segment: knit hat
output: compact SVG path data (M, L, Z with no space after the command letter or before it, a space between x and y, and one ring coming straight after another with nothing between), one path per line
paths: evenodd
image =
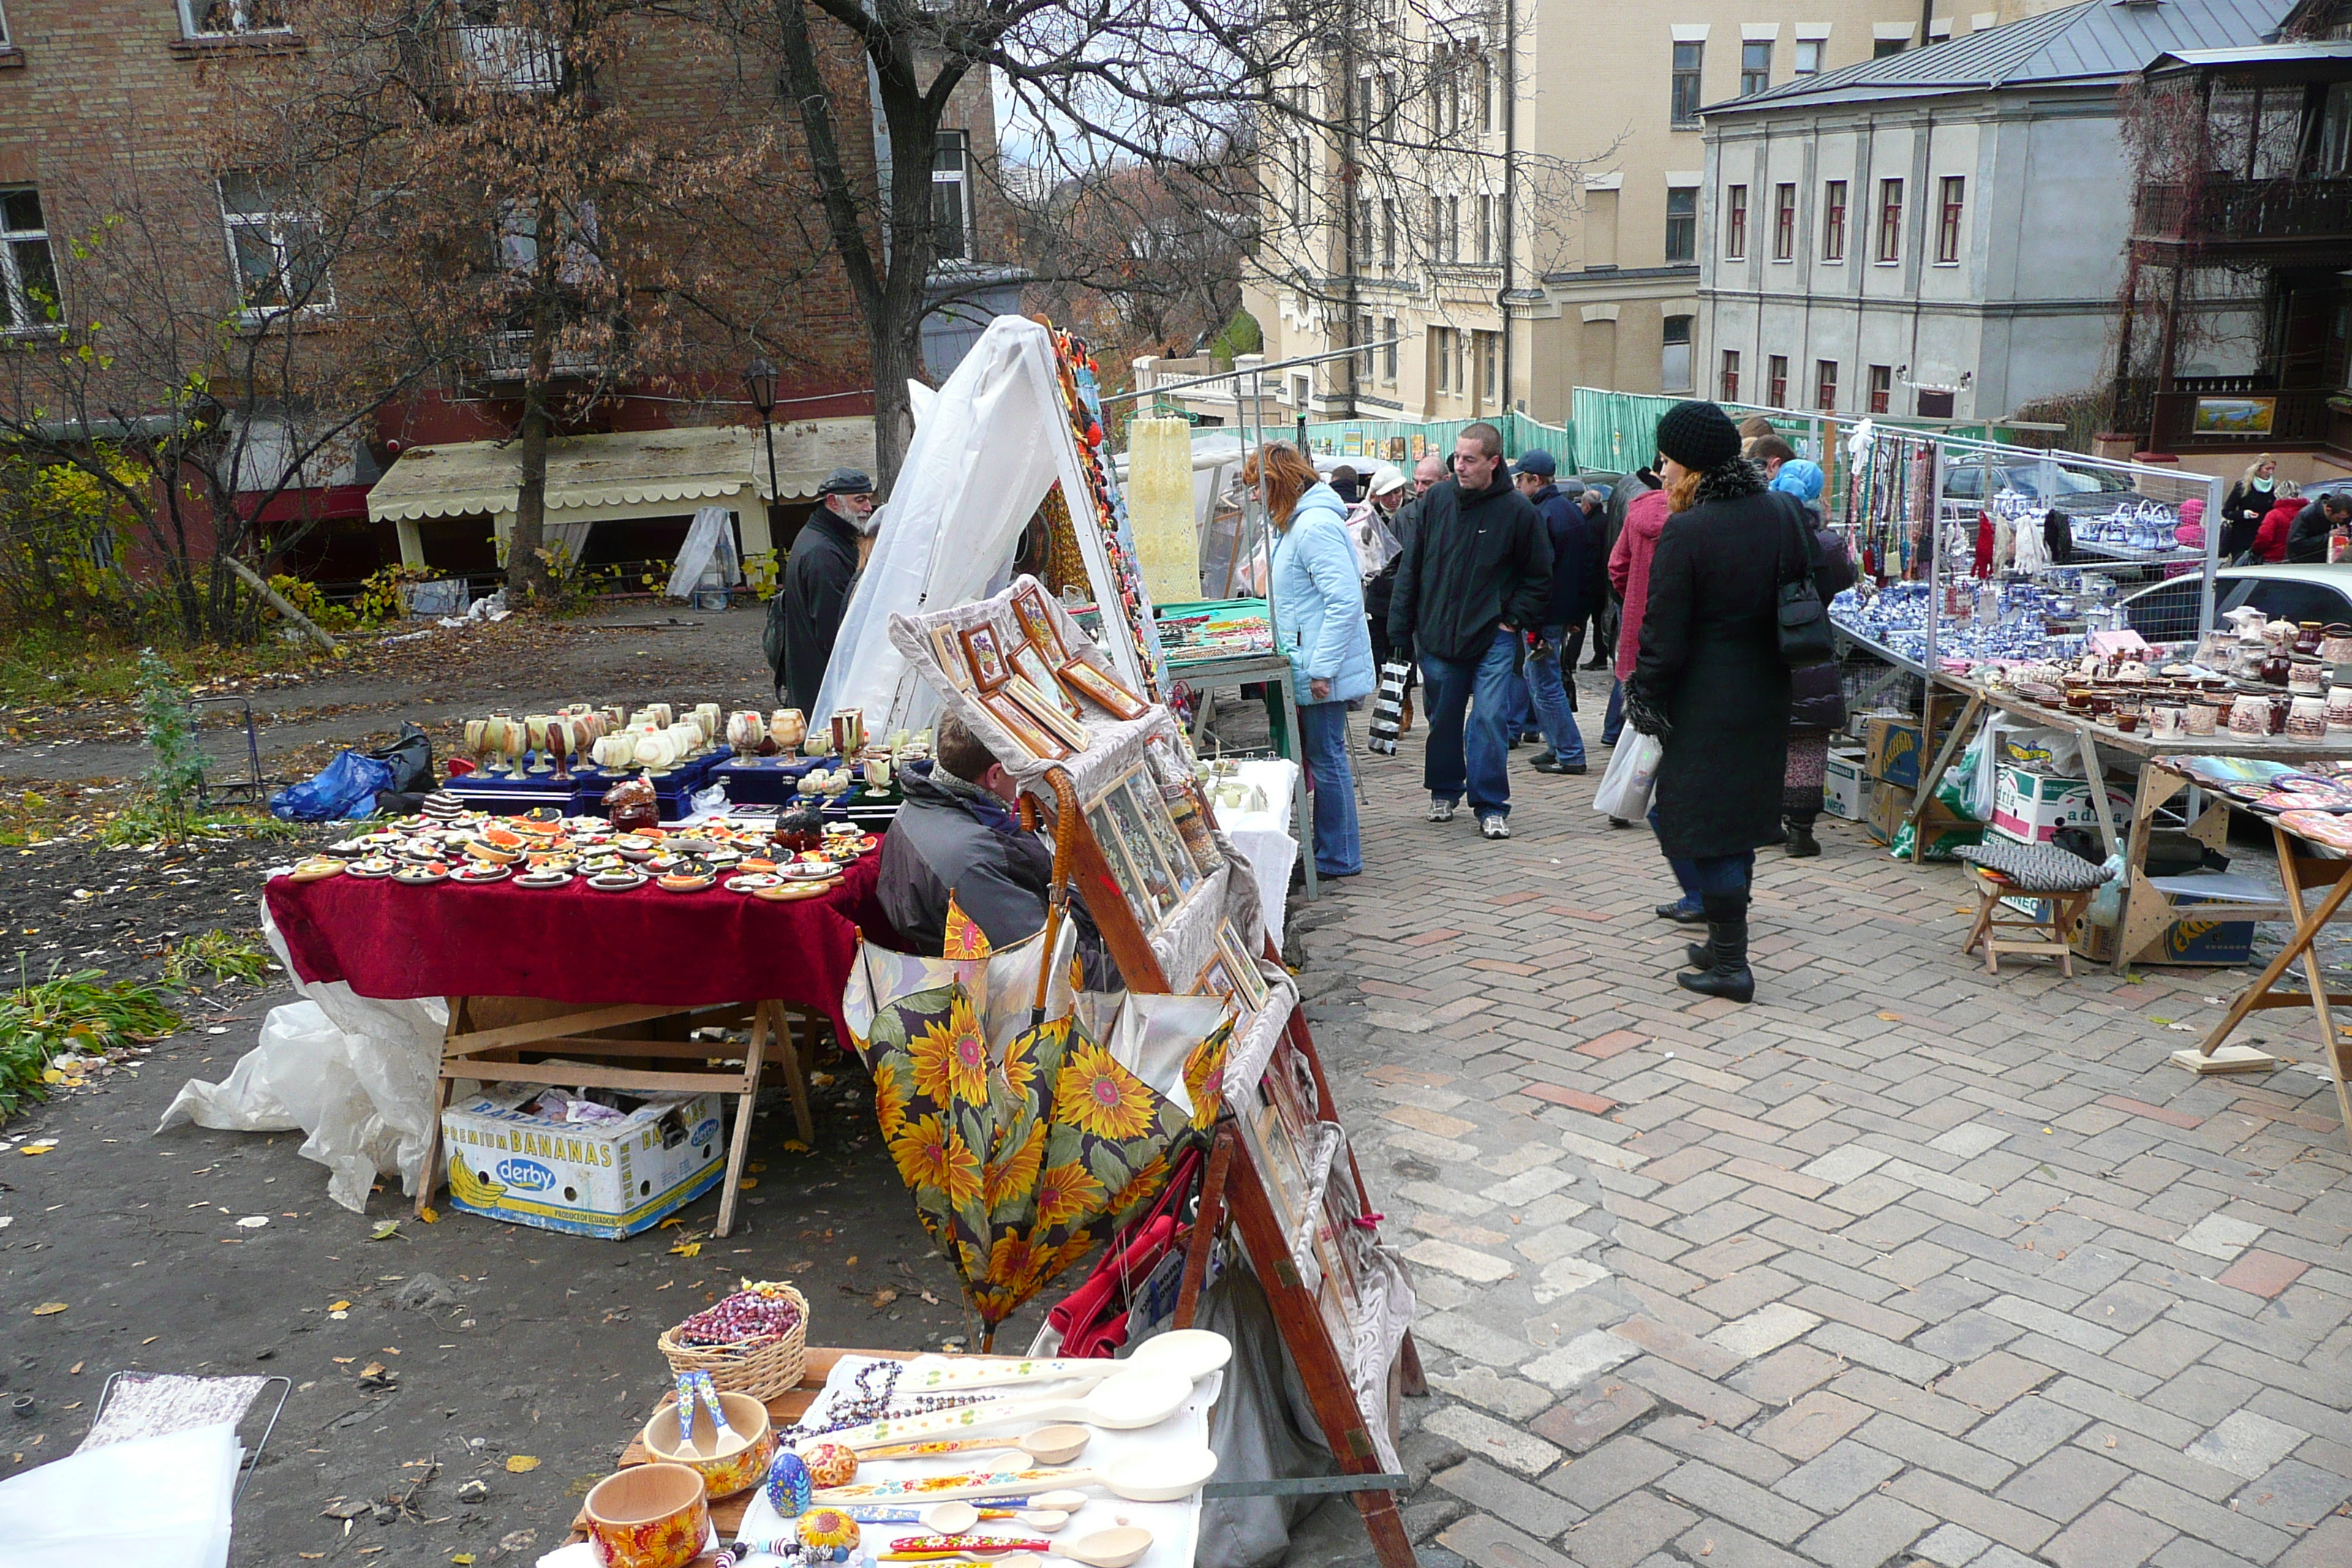
M1693 400L1678 404L1658 420L1654 443L1658 451L1685 468L1700 471L1711 470L1740 456L1742 437L1722 408L1710 402Z

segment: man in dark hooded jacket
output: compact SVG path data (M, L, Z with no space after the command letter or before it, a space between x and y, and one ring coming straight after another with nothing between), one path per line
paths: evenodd
M862 470L837 468L820 486L820 502L793 542L764 630L764 650L774 670L778 695L784 704L800 710L813 725L824 716L814 710L858 568L858 540L867 531L874 508L874 486Z
M2285 559L2286 563L2325 563L2327 560L2327 542L2333 530L2352 521L2352 498L2333 490L2321 494L2307 504L2290 524L2287 537Z

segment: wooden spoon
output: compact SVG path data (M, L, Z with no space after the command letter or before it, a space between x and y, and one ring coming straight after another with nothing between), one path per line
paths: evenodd
M920 1520L925 1529L940 1535L960 1535L972 1529L979 1520L979 1510L967 1501L948 1501L935 1504L921 1510Z
M1205 1329L1169 1331L1139 1342L1124 1361L1108 1361L1092 1358L992 1362L982 1359L929 1357L909 1364L897 1386L902 1394L1001 1386L1030 1382L1105 1378L1131 1368L1150 1367L1181 1373L1195 1381L1224 1366L1231 1360L1232 1344L1225 1336Z
M1179 1373L1144 1367L1126 1369L1105 1380L1081 1400L1060 1397L1041 1400L987 1402L910 1418L881 1421L833 1434L830 1439L860 1454L871 1449L932 1438L959 1436L980 1431L1045 1421L1076 1421L1104 1429L1130 1430L1153 1426L1175 1413L1192 1394L1193 1380Z
M1058 1466L1073 1461L1090 1441L1091 1433L1084 1425L1060 1424L1043 1427L1025 1436L1010 1439L980 1437L915 1442L862 1450L859 1457L865 1460L924 1458L982 1450L1025 1455L1037 1465Z
M1031 1488L1045 1484L1066 1488L1095 1486L1130 1501L1173 1501L1193 1493L1216 1472L1217 1458L1212 1450L1202 1447L1171 1454L1147 1451L1127 1455L1097 1469L1001 1473L927 1479L920 1495L937 1501L1022 1495ZM880 1500L898 1496L898 1483L879 1483L819 1490L814 1500L827 1506ZM954 1486L936 1486L938 1480L956 1481Z
M1129 1568L1144 1555L1153 1542L1152 1532L1142 1527L1128 1526L1098 1531L1058 1547L1057 1553L1093 1568Z

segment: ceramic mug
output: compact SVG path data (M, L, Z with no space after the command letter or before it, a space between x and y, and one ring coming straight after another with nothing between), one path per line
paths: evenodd
M2234 735L2260 737L2269 732L2270 704L2268 698L2250 695L2238 697L2231 704L2229 720L2229 731Z
M2152 710L2151 721L2151 733L2158 738L2178 738L2186 732L2187 710L2179 705L2158 705Z
M2301 694L2317 694L2325 689L2325 668L2319 661L2298 658L2291 666L2288 678L2288 687L2291 692Z
M2324 699L2315 694L2294 696L2285 724L2285 732L2297 738L2315 739L2324 736L2326 729L2326 704Z
M2338 686L2330 689L2327 697L2326 710L2330 728L2352 728L2352 686Z
M2209 702L2198 702L2189 705L2186 713L2186 731L2189 735L2198 737L2210 737L2217 733L2221 710L2215 704Z

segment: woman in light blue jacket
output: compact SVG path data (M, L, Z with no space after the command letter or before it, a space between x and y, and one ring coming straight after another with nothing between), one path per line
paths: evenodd
M1372 694L1376 682L1357 552L1345 527L1346 507L1295 446L1272 442L1262 452L1269 511L1280 533L1271 565L1276 642L1292 662L1304 759L1314 786L1314 854L1317 871L1322 877L1350 877L1361 872L1361 856L1349 752L1348 704ZM1260 482L1259 458L1252 458L1244 477L1254 487Z

